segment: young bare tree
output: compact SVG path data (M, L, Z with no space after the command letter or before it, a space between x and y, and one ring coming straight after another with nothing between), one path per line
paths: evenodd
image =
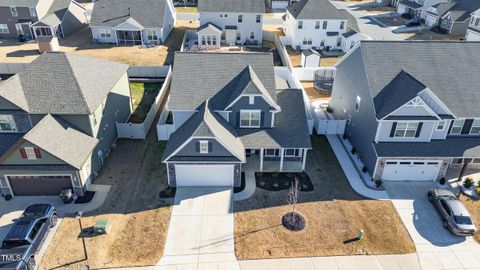
M296 215L296 205L298 202L300 190L299 180L298 176L295 176L294 181L292 181L292 184L289 190L287 202L292 206L292 211L291 220L292 224Z

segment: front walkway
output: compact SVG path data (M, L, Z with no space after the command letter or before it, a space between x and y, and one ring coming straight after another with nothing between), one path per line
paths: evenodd
M233 198L232 189L227 187L182 187L177 189L163 257L155 268L160 270L169 269L223 269L228 270L239 269L234 252L234 234L233 207L232 202Z

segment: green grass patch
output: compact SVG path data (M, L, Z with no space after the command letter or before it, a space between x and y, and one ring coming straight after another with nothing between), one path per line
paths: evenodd
M133 113L130 119L130 122L135 123L142 123L145 119L145 118L156 98L163 84L158 82L153 83L131 82L130 87L132 99Z
M196 13L198 12L198 8L196 7L175 7L176 12L181 13Z

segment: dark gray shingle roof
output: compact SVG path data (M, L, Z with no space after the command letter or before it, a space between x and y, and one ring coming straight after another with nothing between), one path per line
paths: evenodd
M453 1L444 3L440 3L434 6L438 12L440 17L444 16L448 12L450 12L453 21L464 21L470 18L472 13L480 9L480 0L455 0Z
M413 9L417 9L422 7L423 5L420 4L416 2L408 0L402 0L398 3L401 4L402 4Z
M128 65L122 64L101 59L59 52L42 54L22 71L0 85L0 96L4 98L27 112L35 114L90 114L98 107L115 85L127 71Z
M347 11L342 9L338 9L328 0L301 0L288 6L287 10L294 18L303 20L338 19L338 20L351 19L352 17Z
M478 113L474 110L480 103L480 79L478 67L480 66L480 43L470 42L424 41L362 41L360 46L371 92L374 99L401 71L405 70L425 85L458 117L478 117Z
M0 133L0 157L1 157L15 144L22 138L24 134L20 133Z
M207 28L212 28L216 29L220 31L222 31L222 28L212 23L208 22L209 23L206 23L201 26L197 29L197 32L199 32Z
M210 106L215 110L223 110L228 104L228 100L232 94L231 89L237 85L240 78L239 74L250 65L269 94L275 103L276 97L273 58L271 53L194 53L176 52L175 56L172 81L170 93L169 108L172 110L192 110L199 107L206 99L210 100Z
M39 1L42 1L40 0L0 0L0 6L7 6L26 7L32 7L36 6Z
M55 26L62 23L64 17L68 10L69 6L70 5L72 1L70 0L54 0L52 4L44 17L43 17L34 25L40 25Z
M378 120L383 118L394 111L401 106L405 104L409 101L416 97L418 93L427 87L419 81L410 74L404 70L402 70L396 75L392 81L383 88L381 92L373 98Z
M448 137L444 140L433 140L429 142L411 142L407 143L401 142L389 142L375 143L373 144L378 157L445 157L449 158L466 157L480 157L480 137Z
M236 0L198 0L198 12L232 12L255 13L265 13L265 2L262 0L244 0L240 1Z
M91 18L90 26L103 26L114 27L124 22L130 18L132 18L142 26L145 28L163 28L165 8L168 8L165 0L100 0L95 3ZM130 9L130 17L129 14L129 7Z

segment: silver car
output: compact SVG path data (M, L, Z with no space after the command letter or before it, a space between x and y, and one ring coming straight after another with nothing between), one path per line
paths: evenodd
M456 235L463 236L470 236L475 234L476 228L467 210L464 206L451 191L444 189L431 189L428 193L428 199L435 207L439 213L443 222L443 226L447 229L452 233Z

